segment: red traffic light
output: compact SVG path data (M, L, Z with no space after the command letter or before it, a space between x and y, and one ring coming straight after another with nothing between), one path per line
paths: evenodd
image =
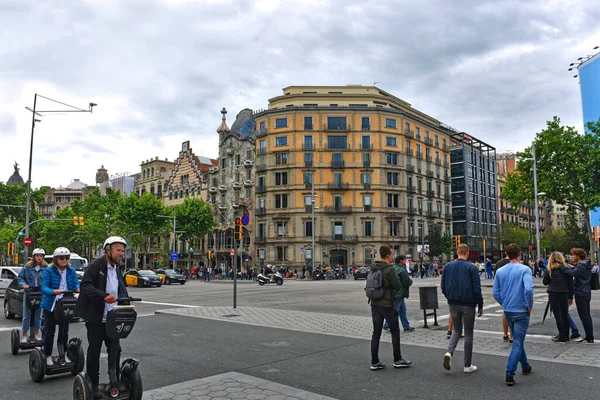
M241 218L238 217L235 219L235 223L236 225L240 225L241 223Z

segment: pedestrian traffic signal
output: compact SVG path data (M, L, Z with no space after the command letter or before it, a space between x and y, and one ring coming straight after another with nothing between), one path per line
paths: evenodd
M453 236L452 239L452 245L453 249L456 249L458 246L458 238L457 236Z
M84 217L82 216L74 216L73 219L73 224L76 226L84 226Z
M242 219L238 217L238 218L235 219L235 240L240 241L242 240L243 236L243 230Z
M17 265L19 264L19 256L18 254L14 254L14 260L15 258L14 264Z
M8 255L10 256L14 255L14 244L13 242L9 242L8 245Z

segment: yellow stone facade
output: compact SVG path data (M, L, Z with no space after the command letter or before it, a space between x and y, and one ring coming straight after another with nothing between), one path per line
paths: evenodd
M398 254L407 254L417 259L417 246L427 233L429 224L440 223L443 231L451 230L449 153L451 132L438 121L415 109L408 103L376 87L356 86L294 86L283 89L283 95L270 99L268 109L255 112L257 135L256 145L255 214L256 248L264 250L265 262L297 268L310 263L312 255L311 184L315 184L315 264L369 265L381 245L390 244Z

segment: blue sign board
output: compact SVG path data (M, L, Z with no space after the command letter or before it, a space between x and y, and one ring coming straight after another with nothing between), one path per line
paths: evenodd
M249 223L250 219L248 214L244 214L241 218L241 221L244 226L245 226Z
M179 259L179 255L178 252L171 252L170 255L170 260L177 260Z

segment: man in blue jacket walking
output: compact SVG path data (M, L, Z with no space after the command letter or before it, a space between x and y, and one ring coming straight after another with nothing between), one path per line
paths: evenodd
M506 249L506 254L511 262L497 271L493 286L493 294L495 299L503 308L510 330L514 335L514 343L508 359L506 374L506 385L511 386L515 384L514 377L519 362L521 363L522 375L531 374L532 368L527 359L524 342L529 325L530 315L533 304L533 286L532 273L530 268L520 263L521 250L517 244L510 244Z
M471 363L472 356L475 316L475 310L477 306L479 318L483 315L483 300L479 273L476 267L467 261L469 253L469 247L465 244L460 244L457 249L458 259L446 265L442 274L441 285L442 292L447 298L453 325L453 330L448 346L448 350L444 357L444 369L451 370L451 359L461 334L464 320L464 373L474 373L478 368Z

